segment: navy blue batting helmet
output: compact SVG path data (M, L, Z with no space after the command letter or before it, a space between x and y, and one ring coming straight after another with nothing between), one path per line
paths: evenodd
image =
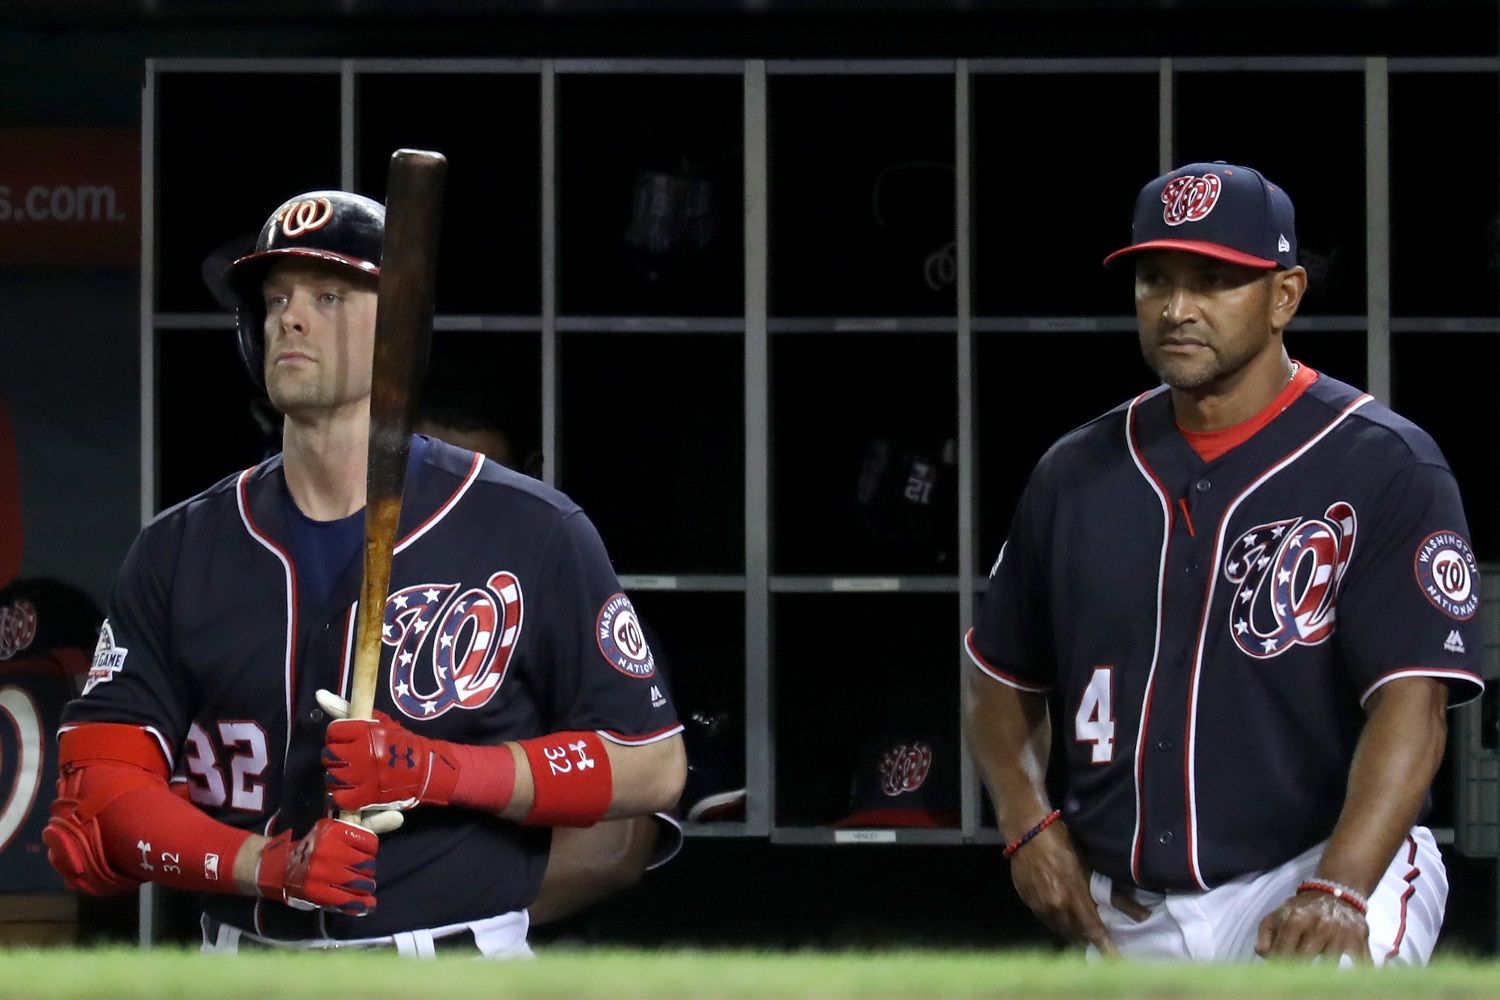
M255 384L264 385L264 305L262 285L271 266L284 257L313 258L378 277L385 217L385 206L370 198L347 192L326 190L299 194L279 206L262 227L253 252L231 263L224 273L224 280L238 304L236 309L239 350Z

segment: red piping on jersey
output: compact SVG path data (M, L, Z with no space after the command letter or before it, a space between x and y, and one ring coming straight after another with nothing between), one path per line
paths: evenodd
M1467 681L1477 686L1478 691L1462 701L1450 701L1448 705L1450 709L1466 703L1479 696L1484 691L1484 681L1481 676L1472 672L1456 668L1403 667L1383 673L1361 694L1359 702L1362 707L1378 688L1391 681L1406 676L1422 676L1435 678Z
M464 480L450 497L428 518L397 543L393 550L393 555L402 551L433 527L444 517L467 491L477 477L484 461L483 455L475 453L469 470Z
M680 732L685 728L680 722L649 734L634 736L628 736L609 730L594 730L600 737L616 744L627 746L641 746L655 743L670 737Z
M1185 498L1179 498L1178 503L1184 516L1186 526L1190 536L1195 538L1196 535L1188 507L1187 502Z
M286 716L286 745L289 750L293 725L296 666L296 646L298 605L295 564L290 554L267 535L256 525L250 515L247 494L247 483L255 468L250 468L241 473L237 486L237 499L240 515L248 533L282 562L287 584L288 630L286 643L285 666Z
M1417 845L1413 837L1408 834L1407 841L1409 845L1407 864L1412 868L1403 878L1408 884L1401 898L1399 923L1392 947L1385 957L1387 961L1397 957L1404 937L1407 921L1409 900L1416 892L1415 881L1420 875L1420 871L1415 864Z
M1187 781L1187 845L1190 870L1196 884L1206 891L1209 887L1203 879L1197 858L1194 821L1196 806L1194 760L1198 682L1201 671L1209 616L1211 614L1225 535L1230 520L1240 504L1268 480L1294 462L1330 433L1357 409L1374 400L1372 396L1363 393L1343 409L1320 430L1270 466L1241 491L1227 506L1218 524L1197 643L1189 689L1188 713L1184 754L1184 768Z
M1158 572L1156 624L1151 662L1138 726L1134 766L1136 817L1131 849L1131 874L1137 885L1142 882L1140 861L1143 811L1143 751L1154 689L1155 672L1159 661L1161 640L1166 572L1172 540L1173 512L1167 491L1161 481L1145 461L1145 457L1135 438L1136 413L1139 405L1150 393L1143 393L1133 401L1127 413L1126 430L1127 448L1138 469L1160 499L1164 518L1162 550Z
M972 626L964 636L964 642L966 650L976 666L993 679L1010 687L1030 693L1041 694L1051 690L1051 686L1040 686L1023 681L1003 671L989 663L978 651L973 642L973 630Z

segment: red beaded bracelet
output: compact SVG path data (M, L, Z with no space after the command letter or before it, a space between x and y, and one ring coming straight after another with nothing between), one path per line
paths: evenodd
M1053 811L1037 824L1005 847L1003 851L1003 857L1008 859L1027 843L1059 819L1062 811L1058 809Z
M1352 888L1330 880L1322 879L1312 879L1300 883L1297 888L1298 893L1313 891L1325 893L1350 906L1362 915L1368 912L1368 902L1367 898Z

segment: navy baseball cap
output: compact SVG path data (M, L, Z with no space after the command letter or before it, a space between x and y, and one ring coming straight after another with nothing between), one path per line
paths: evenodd
M959 758L947 739L925 731L915 734L905 729L886 731L863 745L850 784L849 813L832 824L837 827L955 827L960 825Z
M1141 190L1135 205L1131 244L1105 257L1105 267L1125 255L1155 249L1180 250L1259 269L1288 268L1297 266L1297 244L1293 204L1286 192L1252 168L1217 161L1187 164L1151 181Z

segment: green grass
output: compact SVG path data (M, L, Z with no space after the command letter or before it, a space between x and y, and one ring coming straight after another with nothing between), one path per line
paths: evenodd
M1028 998L1081 997L1144 998L1417 997L1500 998L1500 964L1447 959L1427 969L1351 970L1289 964L1207 967L1088 963L1079 958L1016 952L926 952L808 953L583 951L554 948L534 961L486 962L451 957L428 962L401 959L388 953L287 954L256 952L233 957L208 957L168 948L147 953L117 949L94 951L0 951L0 997L39 1000L106 997L117 998L217 1000L299 998L322 1000L461 1000L468 998L556 998L562 1000L673 1000L677 998L740 1000L867 998Z

